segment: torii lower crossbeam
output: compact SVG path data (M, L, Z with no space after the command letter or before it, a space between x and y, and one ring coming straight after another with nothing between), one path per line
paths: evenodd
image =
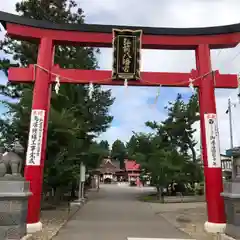
M97 70L62 69L56 66L54 66L51 71L52 75L52 84L55 80L55 74L60 76L61 83L83 84L87 84L91 82L94 84L109 85L123 85L123 81L113 80L111 78L111 71ZM189 78L194 79L198 77L197 71L192 69L191 73L184 73L152 72L142 72L140 80L133 81L129 81L128 86L155 86L182 87L188 87L189 83ZM31 65L27 68L10 68L8 77L10 82L34 82L35 70L33 70L39 67ZM237 88L237 74L219 74L219 72L215 72L215 88ZM195 88L200 86L201 77L194 82Z

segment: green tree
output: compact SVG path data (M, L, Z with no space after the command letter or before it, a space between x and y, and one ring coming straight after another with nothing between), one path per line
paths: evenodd
M47 150L47 156L45 164L45 185L59 191L70 186L75 183L79 173L79 165L82 160L93 166L93 157L96 152L95 144L93 140L108 128L112 120L112 116L109 115L108 111L114 100L109 90L104 91L98 86L94 86L93 98L89 100L88 93L88 86L80 85L62 85L58 96L53 90L52 94L51 107L49 119ZM17 99L17 102L3 101L9 110L5 118L1 120L1 131L4 132L4 144L9 145L14 139L18 139L26 151L32 98L32 86L24 84L15 85L13 84L8 84L5 86L1 86L0 89L2 95ZM22 1L16 4L16 11L20 16L59 23L65 23L84 24L84 17L82 9L77 7L76 1L70 0L58 0L54 1L46 0L29 0L27 1ZM55 63L64 68L89 69L97 69L97 64L96 55L100 50L87 47L71 46L56 46L55 51ZM23 66L36 63L37 59L37 44L21 41L15 41L7 37L1 44L1 49L6 53L12 55L13 59ZM0 61L0 68L7 73L7 69L12 63L6 59ZM96 164L99 162L96 157Z
M173 180L180 182L184 182L202 180L202 168L197 159L195 149L196 143L193 138L195 130L192 125L199 120L197 95L193 95L186 104L181 97L180 93L174 102L170 103L166 108L168 115L166 119L161 123L153 122L146 122L146 126L150 127L154 132L150 134L138 133L133 135L128 143L126 144L128 153L134 159L140 164L144 174L150 174L152 184L156 187L159 198L161 195L162 189Z
M181 152L188 154L189 149L191 152L193 161L196 163L197 159L195 147L197 143L194 139L193 136L197 129L193 129L193 124L197 121L199 121L199 113L198 98L196 94L191 96L188 102L186 104L183 100L182 97L179 93L176 99L173 103L170 102L168 107L166 107L168 113L168 117L163 123L167 132L169 137L174 145L179 147Z
M155 130L160 134L165 136L165 141L171 144L172 148L177 148L184 154L189 155L189 150L191 153L193 162L197 162L197 158L195 146L198 144L194 139L194 134L197 130L193 128L193 124L199 120L199 111L198 98L196 94L191 96L188 102L186 104L183 100L181 94L178 94L176 100L173 102L169 102L168 106L164 108L167 110L168 116L164 121L160 123L152 122L147 122L147 126Z
M102 147L100 148L104 150L104 156L102 157L106 158L109 157L110 153L110 148L109 144L107 140L102 140L101 142L100 140L99 146Z
M124 144L121 140L116 140L112 145L111 153L111 157L114 159L119 161L120 163L120 168L123 168L124 166L124 160L126 157L126 148Z
M133 159L134 152L136 148L137 144L137 138L134 136L136 135L132 135L130 139L126 144L126 152L127 150L128 159Z
M187 103L184 102L181 95L179 93L174 103L169 103L169 105L167 108L168 113L168 117L163 123L165 127L167 133L173 145L173 147L177 147L183 154L187 155L191 155L191 160L187 168L188 169L188 173L191 178L188 180L194 181L199 180L200 176L202 176L202 170L198 161L195 146L196 148L197 142L194 138L194 134L197 130L192 126L195 122L199 121L199 109L198 98L197 94L192 95Z
M103 147L102 142L98 143L97 142L93 142L90 147L90 151L88 152L87 159L86 163L89 169L94 169L98 168L102 161L102 159L108 156L107 153L109 153L109 151L110 150L106 149L106 145L104 146ZM107 142L106 140L106 142L104 141L106 144Z
M167 146L163 138L157 134L148 134L141 133L133 135L136 141L135 147L130 150L134 153L133 156L134 158L140 165L144 175L149 175L151 179L151 183L156 187L157 191L157 195L159 199L164 196L162 194L163 189L168 183L177 178L178 174L180 173L182 168L185 161L184 156L180 154L175 150L168 147Z

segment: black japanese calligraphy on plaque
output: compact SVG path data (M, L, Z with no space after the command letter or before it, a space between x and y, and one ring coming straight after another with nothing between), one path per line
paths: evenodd
M37 132L38 124L39 120L37 116L34 116L33 119L32 130L32 134L29 136L31 137L30 142L30 148L29 159L29 163L34 164L35 164L35 154L34 154L36 147L37 136Z
M135 30L137 31L129 30L125 30L113 29L113 61L112 78L115 79L126 80L124 79L131 80L135 80L140 79L140 72L141 50L141 44L142 30Z

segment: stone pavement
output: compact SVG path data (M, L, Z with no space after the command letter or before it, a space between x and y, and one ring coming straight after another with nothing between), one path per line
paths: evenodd
M115 185L103 185L98 193L91 196L90 201L70 220L54 239L55 240L64 240L68 239L75 240L125 240L133 238L139 239L144 238L148 239L152 238L165 239L191 239L191 237L185 233L182 232L172 225L159 215L156 215L150 204L138 201L137 196L147 190L131 187L122 187Z

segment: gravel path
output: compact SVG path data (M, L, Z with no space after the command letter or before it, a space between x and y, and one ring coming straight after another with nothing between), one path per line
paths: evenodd
M116 186L108 186L103 189L101 189L100 192L90 191L89 196L90 201L80 212L75 215L74 214L79 209L76 207L72 207L70 214L67 206L63 206L55 210L42 211L42 215L41 220L43 224L43 230L40 232L33 235L32 239L39 240L48 240L52 238L73 214L73 220L78 221L77 228L83 224L84 224L84 214L88 215L90 210L92 214L86 218L91 224L99 224L99 230L101 225L104 229L103 223L103 219L107 220L108 226L121 217L122 220L118 224L131 221L131 225L135 220L139 230L144 232L144 226L149 223L137 220L142 216L139 212L137 219L131 216L135 209L144 209L144 216L148 216L150 223L149 227L155 224L149 214L149 210L145 211L148 207L152 213L158 217L158 221L155 226L160 230L162 229L162 233L167 236L166 226L172 225L188 234L193 238L197 240L208 240L221 239L216 236L207 235L204 231L204 223L207 219L206 209L206 205L204 202L186 203L167 203L163 204L159 203L138 202L135 198L145 192L142 190L131 188L121 190ZM118 204L122 206L117 215L115 210ZM161 227L161 223L165 221L162 219L165 219L169 224L164 223L163 230ZM112 219L111 210L116 215L116 219ZM61 230L59 236L53 239L66 239L61 237ZM64 227L62 231L66 233L66 228ZM101 208L96 208L98 204ZM106 205L108 209L104 209ZM170 228L175 232L174 228ZM83 223L81 221L83 217Z
M150 206L151 205L139 201L138 198L139 194L142 194L142 189L136 188L124 188L113 185L104 185L100 190L98 194L95 198L91 198L87 204L61 229L59 233L53 240L64 240L68 239L75 240L91 240L95 239L102 240L126 240L129 238L143 238L192 239L189 235L178 229L161 216L156 214Z

